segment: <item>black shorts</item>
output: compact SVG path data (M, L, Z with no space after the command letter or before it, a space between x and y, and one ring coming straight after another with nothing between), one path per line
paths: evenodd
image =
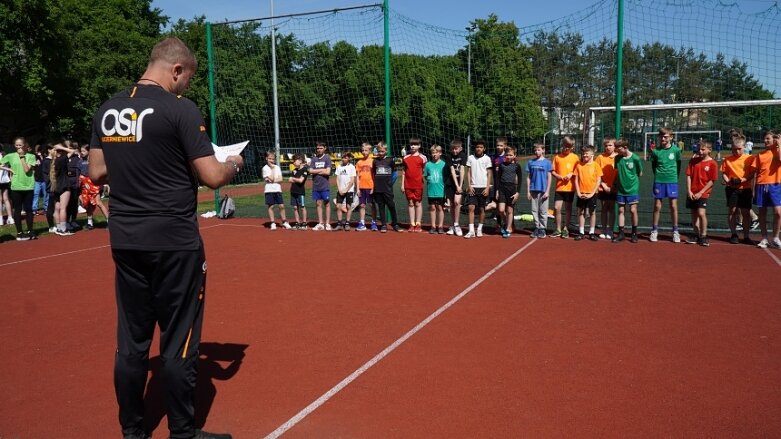
M455 200L456 195L457 196L462 196L463 192L459 195L456 191L456 187L454 186L447 186L446 184L445 189L445 197L446 199ZM458 201L461 202L460 198Z
M431 205L439 205L444 206L445 202L445 198L443 197L428 197L428 204Z
M602 192L598 192L597 197L599 200L606 201L613 201L613 203L616 199L617 193L615 192L610 192L600 191Z
M688 197L687 198L685 207L692 210L701 208L703 209L707 208L708 202L708 198L701 198L697 200L694 200Z
M511 199L517 192L517 187L514 185L501 185L499 188L499 194L498 203L503 203L508 205L513 208L515 202Z
M0 183L0 191L10 190L10 182L6 183Z
M730 187L726 187L725 190L726 194L727 206L730 208L751 209L752 205L752 192L751 188L741 189Z
M348 192L344 194L343 195L337 192L336 200L338 205L345 204L349 207L353 204L354 196L354 192Z
M579 208L583 208L587 209L592 212L596 211L597 201L597 196L592 196L591 198L585 199L578 198L576 201L576 206Z
M560 201L560 200L568 203L572 203L574 199L574 192L564 192L556 191L555 194L554 201Z
M475 188L475 195L467 195L465 205L467 206L472 205L479 209L484 209L486 205L487 200L486 196L482 195L482 188Z

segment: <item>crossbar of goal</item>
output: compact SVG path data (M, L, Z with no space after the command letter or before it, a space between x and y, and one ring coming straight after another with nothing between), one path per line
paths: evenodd
M770 106L781 105L781 99L773 99L771 100L735 101L711 102L689 103L663 104L635 105L628 105L620 107L622 112L658 110L692 109L699 108L749 107L754 106ZM616 111L616 106L601 106L597 107L590 107L587 112L588 116L588 144L594 145L596 125L596 112Z

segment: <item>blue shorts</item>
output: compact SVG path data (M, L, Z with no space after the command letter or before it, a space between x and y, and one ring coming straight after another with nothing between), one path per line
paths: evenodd
M371 204L373 201L371 191L373 190L369 189L359 189L359 204L364 205Z
M273 192L271 193L265 193L265 202L267 206L270 206L283 204L283 200L282 193L280 192Z
M330 190L327 190L323 191L313 191L312 193L312 197L313 201L323 200L324 201L328 202L330 199Z
M637 204L639 201L639 195L624 195L618 194L616 197L616 202L618 205Z
M756 184L755 188L754 203L757 207L777 207L781 206L781 183L773 183L769 184Z
M291 194L291 206L296 207L305 207L305 196L303 195L295 195Z
M677 199L678 197L678 183L653 183L653 194L655 199L662 199L666 198Z

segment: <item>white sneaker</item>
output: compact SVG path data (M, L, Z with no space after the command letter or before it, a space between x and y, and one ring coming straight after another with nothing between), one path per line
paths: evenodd
M606 239L607 237L607 235L603 233L602 233L597 236L601 239Z
M455 235L455 230L453 226L450 226L446 233L448 235Z
M770 242L770 247L777 249L781 249L781 239L780 239L777 237Z
M471 231L470 231L466 234L462 236L466 239L470 239L476 237L475 232Z
M657 230L653 230L650 234L649 239L650 242L657 242L658 240L658 232Z
M79 214L86 213L86 209L83 207L79 205L78 208L78 212Z
M328 231L333 231L333 229L330 223L325 225L325 230Z
M70 236L74 233L67 230L61 230L57 229L55 233L60 236Z
M482 229L477 229L476 235L475 236L479 238L479 237L483 237L483 234Z
M13 218L9 216L6 222L7 225L11 225L15 224L15 222Z
M456 227L455 228L455 232L456 236L461 237L463 234L463 232L460 226Z
M681 239L679 231L675 230L677 231L673 231L673 235L672 239L674 243L680 243L681 241Z
M270 231L271 229L272 231L277 229L277 227L276 223L271 223L270 227Z
M282 226L283 228L288 230L292 229L292 226L286 221L282 223Z
M48 229L49 233L55 233L57 232L57 228L55 227L51 227Z
M763 238L757 245L758 248L762 248L763 249L768 248L769 243L767 239L765 238Z
M314 231L320 231L325 230L325 226L321 223L318 224L311 229Z

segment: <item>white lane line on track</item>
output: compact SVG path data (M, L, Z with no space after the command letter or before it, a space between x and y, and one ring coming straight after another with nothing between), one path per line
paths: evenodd
M775 255L774 255L772 251L766 248L764 249L763 249L779 266L780 268L781 266L781 259L780 259Z
M59 253L21 260L8 262L4 263L0 263L0 268L2 267L24 263L52 258L69 255L77 253L84 252L101 249L105 248L110 247L110 243L105 245L99 246ZM220 223L215 225L206 226L199 229L201 230L209 229L220 226Z
M264 438L267 439L274 439L279 437L321 406L348 385L387 356L407 340L421 330L437 317L460 300L517 256L523 252L537 240L531 240L477 280L406 333L340 382Z

